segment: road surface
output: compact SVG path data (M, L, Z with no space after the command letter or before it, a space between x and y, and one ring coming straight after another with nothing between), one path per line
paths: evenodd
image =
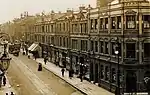
M9 55L12 57L11 64L8 70L8 78L10 82L10 83L15 89L18 93L18 95L84 95L72 87L64 81L56 76L50 72L44 69L43 70L42 72L37 71L37 68L38 66L35 60L29 59L28 60L27 56L23 56L21 53L19 57L16 57L12 55Z

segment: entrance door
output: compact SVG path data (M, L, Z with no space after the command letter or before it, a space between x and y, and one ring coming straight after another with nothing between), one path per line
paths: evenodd
M98 64L95 64L95 83L98 83Z
M127 71L126 78L126 92L129 93L136 92L137 88L136 89L137 85L137 77L135 71Z

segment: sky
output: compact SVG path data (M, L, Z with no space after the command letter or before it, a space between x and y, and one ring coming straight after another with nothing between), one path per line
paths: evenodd
M96 0L1 0L0 7L0 23L5 23L5 22L13 20L15 18L20 17L20 14L23 13L25 12L23 11L28 11L29 15L31 14L32 15L37 13L41 13L42 11L49 12L52 10L59 12L57 11L63 11L63 12L69 8L71 9L74 8L72 9L76 9L81 5L89 5L89 3L92 7L96 7Z

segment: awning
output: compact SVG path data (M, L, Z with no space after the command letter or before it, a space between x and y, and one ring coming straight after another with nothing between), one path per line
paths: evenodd
M28 48L29 52L36 44L34 43Z
M38 44L35 44L33 48L32 47L31 51L36 51L38 48Z

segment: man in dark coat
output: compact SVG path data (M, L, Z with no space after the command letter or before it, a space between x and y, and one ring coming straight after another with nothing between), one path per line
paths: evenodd
M65 69L63 68L61 70L63 78L64 76Z
M3 84L5 87L6 83L6 78L7 77L3 76Z
M38 71L42 71L42 64L40 62L38 66Z

